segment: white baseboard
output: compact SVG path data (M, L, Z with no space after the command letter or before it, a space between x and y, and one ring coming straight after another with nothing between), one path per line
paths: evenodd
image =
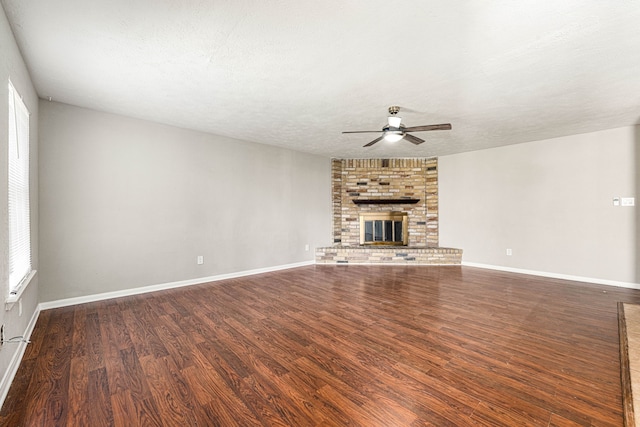
M27 347L27 342L20 342L2 379L0 382L0 408L1 408L6 398L13 380L17 372ZM23 334L24 339L28 341L34 328L40 313L40 307L38 306L34 312ZM7 349L6 344L5 346L5 352Z
M531 270L507 267L499 266L468 262L463 261L461 265L472 267L524 274L539 276L566 280L619 287L635 289L640 289L640 284L631 282L624 282L578 276L569 275Z
M296 263L231 273L180 281L134 288L84 296L44 302L39 304L39 309L43 310L69 306L86 303L127 296L142 294L156 291L176 288L241 277L306 266L315 264L315 260Z

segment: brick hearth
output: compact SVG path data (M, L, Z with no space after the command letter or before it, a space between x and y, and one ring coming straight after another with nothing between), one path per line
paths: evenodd
M364 246L355 247L333 246L335 247L317 248L315 254L317 264L331 264L335 263L342 264L350 263L355 264L415 264L438 265L461 265L462 249L447 248L405 247L362 247Z

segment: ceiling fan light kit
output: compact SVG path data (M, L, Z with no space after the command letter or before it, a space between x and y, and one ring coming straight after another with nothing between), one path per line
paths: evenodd
M400 141L404 137L401 131L385 131L384 136L384 140L391 143Z
M403 118L396 116L400 109L400 106L391 106L388 110L390 115L388 118L388 124L382 128L382 136L368 143L363 147L369 147L382 140L393 143L404 139L416 145L423 143L424 140L408 133L411 132L418 132L436 130L449 130L452 128L450 123L443 124L406 127L401 123L402 119ZM344 131L343 134L352 133L377 133L381 131Z

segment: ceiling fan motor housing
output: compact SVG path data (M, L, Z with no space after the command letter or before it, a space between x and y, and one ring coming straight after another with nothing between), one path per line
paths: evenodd
M399 106L390 106L388 111L389 111L390 114L393 115L397 114L399 112L400 108Z

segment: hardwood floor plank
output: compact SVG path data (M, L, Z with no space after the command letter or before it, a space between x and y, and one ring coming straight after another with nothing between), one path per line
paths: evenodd
M88 415L89 425L96 426L110 426L114 424L113 408L111 402L111 394L109 390L107 371L104 367L99 369L93 370L88 373L88 392L83 402L84 410Z
M165 357L169 355L167 350L162 341L158 336L156 328L157 315L150 308L150 301L142 300L143 301L130 312L125 320L128 324L127 325L130 337L134 340L133 335L137 335L134 341L138 343L136 350L140 356L150 355L156 358Z
M103 351L104 353L102 334L100 327L99 315L97 312L87 313L86 318L86 338L87 342L86 346L86 350L88 358L88 369L91 371L104 368L104 364Z
M548 406L553 399L553 395L547 394L542 390L530 388L514 379L498 374L490 367L468 362L460 358L455 358L448 364L446 369L452 372L463 372L466 379L485 386L485 394L489 390L493 391L492 395L499 394L500 399L483 399L487 406L493 408L500 408L521 418L529 420L528 423L542 425L548 422L550 415ZM491 379L486 381L486 377Z
M82 339L75 341L75 338L79 338L83 336L82 332L78 334L74 333L73 357L70 362L70 381L68 401L69 403L69 425L89 425L88 413L86 410L84 403L89 391L88 364L88 358L86 352L86 341ZM84 323L85 317L80 315L80 321L75 324Z
M128 392L116 395L112 395L112 402L117 398L118 403L112 403L114 410L114 414L118 415L114 419L114 425L119 427L148 426L166 426L162 415L152 398L144 399L136 399ZM116 413L116 408L124 407L120 412Z
M244 380L247 376L239 376L233 366L229 365L223 356L218 354L214 347L208 346L207 343L202 343L197 346L205 358L224 382L229 389L233 391L243 404L240 409L244 415L243 408L248 408L255 417L264 425L283 425L279 416L273 410L270 404L259 396Z
M40 355L41 347L45 342L45 338L49 330L49 322L54 311L52 310L47 310L40 313L37 321L30 338L31 343L27 347L23 356L24 361L36 358Z
M119 353L126 380L126 389L136 401L141 401L151 399L152 397L145 373L144 372L140 363L140 360L134 348L128 348L120 351Z
M140 360L142 368L149 384L153 400L158 408L160 416L165 424L182 426L195 425L195 420L193 412L192 402L184 400L179 386L175 384L172 380L176 375L176 369L171 366L171 361L166 357L157 358L150 356L143 356Z
M19 369L0 413L0 425L181 426L439 426L620 426L622 422L617 302L640 303L640 291L464 267L378 266L341 266L317 265L45 311L41 313Z
M182 373L192 387L197 401L204 409L204 418L209 419L220 425L248 425L262 425L259 421L246 406L227 385L217 372L208 365L205 367L198 363L197 365L186 368Z
M257 359L261 365L269 369L272 375L281 376L288 372L287 368L270 355L271 346L263 340L261 334L257 334L235 319L229 318L224 322L229 326L230 334L237 342L242 344L244 350L241 354L250 354Z
M549 427L581 427L585 425L585 424L568 420L559 415L555 414L551 414L550 420L548 426Z
M192 365L191 349L193 345L184 331L174 321L171 316L163 315L158 318L159 322L156 326L156 330L158 337L162 342L169 355L179 368L183 369Z
M40 350L45 352L44 357L40 356L35 360L34 368L27 392L26 406L28 411L34 413L29 415L29 419L35 420L35 424L49 422L59 425L63 425L67 422L68 410L68 396L70 373L71 351L71 345L73 325L73 311L68 309L58 309L58 315L51 318L48 325L50 333L44 336Z
M30 382L36 359L32 358L22 361L20 369L15 376L0 413L0 426L20 426L25 424L25 413L24 409L27 405L32 396L29 389Z
M138 421L135 407L134 405L129 392L125 390L120 392L112 393L110 397L110 401L114 418L113 423L114 426L124 426L139 422ZM75 424L76 425L86 425L86 421L85 423Z
M488 427L501 426L511 426L534 427L547 426L551 417L550 413L545 419L532 419L525 414L520 413L516 413L507 408L500 406L492 405L485 402L480 403L471 416L471 420L475 423Z
M47 335L42 338L48 343L41 345L42 356L30 360L34 363L21 363L19 370L18 375L28 375L29 383L24 398L24 403L19 407L10 403L3 404L2 412L3 418L9 415L15 416L15 414L8 414L7 409L12 408L21 412L25 423L32 422L36 425L43 425L50 415L46 413L46 404L49 395L54 386L54 379L50 376L53 366L54 349L52 344L53 340L51 335ZM27 374L26 369L30 369ZM9 395L13 392L10 390ZM11 389L13 389L13 383Z
M120 305L115 302L108 306L108 319L112 332L112 336L118 349L121 350L133 347L132 341L129 335L128 329L122 316L123 311Z
M274 413L277 414L282 425L292 426L301 425L311 425L315 424L313 417L310 417L306 411L309 407L300 407L293 404L295 400L291 398L291 393L277 387L276 382L278 377L271 378L269 369L263 366L258 362L256 365L256 372L243 380L249 389L253 390L257 396L268 402Z
M318 390L318 395L322 397L324 402L340 412L345 423L344 425L363 426L370 426L385 425L383 423L395 424L395 420L382 420L378 419L364 408L350 399L341 392L335 390L330 385L326 385Z
M115 394L128 390L128 382L120 351L120 346L115 332L111 322L111 314L107 309L99 310L100 334L102 338L102 347L103 351L102 356L103 361L107 374L110 393Z

